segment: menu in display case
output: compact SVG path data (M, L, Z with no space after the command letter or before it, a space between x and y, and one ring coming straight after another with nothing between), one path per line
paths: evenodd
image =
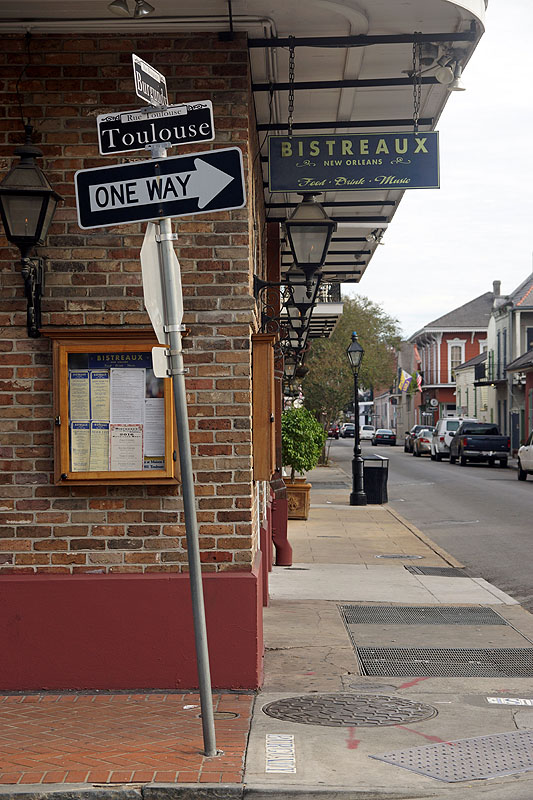
M57 485L111 485L134 484L144 485L175 484L179 470L177 455L177 433L174 418L172 382L169 377L159 378L154 374L151 349L159 346L151 330L138 330L125 326L96 329L51 327L42 331L53 343L54 409L54 480Z

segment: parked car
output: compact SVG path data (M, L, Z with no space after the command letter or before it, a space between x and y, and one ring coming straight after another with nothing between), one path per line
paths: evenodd
M419 458L423 453L431 454L431 444L434 428L422 428L415 437L413 441L413 448L412 455Z
M329 425L328 432L328 437L339 439L340 431L339 425L336 423L332 423Z
M519 448L518 455L518 473L517 471L518 480L525 481L528 474L533 474L533 431L529 436L524 445Z
M371 441L372 445L376 446L376 445L380 444L382 445L387 444L392 446L396 446L396 436L395 432L389 429L377 429Z
M362 425L360 428L360 440L371 440L375 434L375 430L374 426L368 425Z
M463 421L473 422L477 422L475 418L450 417L439 419L434 429L431 446L431 460L441 461L445 457L449 457L451 441L456 432Z
M349 438L347 437L355 438L355 423L344 423L340 429L340 434L341 438Z
M510 449L510 437L500 434L498 427L492 423L470 422L463 421L459 427L450 444L450 463L454 464L458 459L461 466L465 466L470 461L486 461L492 466L498 460L501 467L507 466Z
M413 441L418 432L428 426L420 425L414 425L409 431L405 433L404 446L404 452L412 452L413 448Z

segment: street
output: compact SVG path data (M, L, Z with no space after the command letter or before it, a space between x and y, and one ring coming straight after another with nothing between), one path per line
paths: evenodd
M416 459L409 453L403 453L403 438L396 447L374 447L367 441L362 442L363 455L376 453L390 458L388 487L389 501L392 508L423 531L437 544L441 546L462 562L472 575L484 578L515 598L529 611L533 611L533 578L531 570L531 511L533 500L533 481L518 482L515 469L491 468L484 464L463 466L450 465L448 461L432 462L428 455ZM351 477L351 462L353 454L353 439L331 440L330 459Z

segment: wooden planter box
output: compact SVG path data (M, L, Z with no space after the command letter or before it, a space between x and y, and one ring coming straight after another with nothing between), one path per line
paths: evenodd
M311 484L307 482L307 478L295 478L294 482L285 479L287 492L288 514L288 519L308 519L310 504L310 494Z

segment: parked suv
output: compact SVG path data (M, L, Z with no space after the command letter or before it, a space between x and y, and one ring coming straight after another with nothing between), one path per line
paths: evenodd
M459 417L446 417L448 418L439 419L435 427L431 443L431 460L440 461L445 457L449 457L451 441L462 421L477 422L477 420L473 418L464 419Z

